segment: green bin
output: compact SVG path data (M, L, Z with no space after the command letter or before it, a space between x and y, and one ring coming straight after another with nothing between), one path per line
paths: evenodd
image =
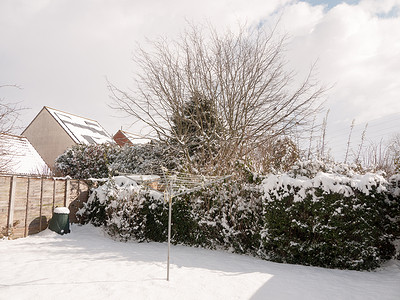
M62 234L70 233L69 220L69 209L66 207L56 207L53 212L53 216L49 222L49 229L58 233L59 234L64 235Z

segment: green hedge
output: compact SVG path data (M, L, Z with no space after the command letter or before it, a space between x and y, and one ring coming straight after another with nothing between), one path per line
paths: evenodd
M265 204L264 220L265 220L262 238L263 253L273 261L333 268L350 269L373 269L379 266L382 261L389 259L394 255L395 249L392 242L396 231L395 225L388 214L396 207L395 203L388 202L384 193L378 193L374 189L369 196L357 191L354 196L346 197L338 193L325 193L320 187L313 190L316 198L309 193L303 201L294 201L294 193L281 198L273 196ZM284 194L280 190L279 195Z

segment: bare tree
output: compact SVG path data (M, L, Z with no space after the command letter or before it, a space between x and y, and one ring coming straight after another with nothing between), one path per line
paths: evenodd
M134 59L138 67L134 89L130 92L124 91L109 83L114 102L111 106L122 111L151 128L153 136L172 145L179 153L183 153L188 165L196 167L196 162L200 162L202 168L214 173L223 173L229 171L237 160L249 155L256 149L277 137L288 136L296 129L301 131L309 125L320 104L319 100L325 91L312 76L313 66L303 81L295 86L295 72L286 71L287 66L284 56L286 37L277 37L274 30L267 32L259 28L249 29L243 26L236 31L228 31L222 34L210 26L205 29L192 25L176 40L159 39L149 42L152 50L146 50L140 47ZM190 146L193 136L197 136L196 158L194 161ZM188 109L191 101L197 109Z
M18 102L9 102L4 98L0 98L0 132L3 133L10 133L17 129L17 125L16 124L19 118L20 112L25 108L22 108ZM13 88L20 88L16 85L0 85L0 88L12 87Z
M11 102L6 101L5 98L0 98L0 133L7 134L11 133L18 128L17 123L19 117L20 111L24 109L20 105L19 103ZM6 152L8 155L8 150L4 145L3 140L0 140L0 172L8 171L11 163L10 159L6 159L5 156ZM20 88L16 85L0 85L0 88L12 87L13 88Z

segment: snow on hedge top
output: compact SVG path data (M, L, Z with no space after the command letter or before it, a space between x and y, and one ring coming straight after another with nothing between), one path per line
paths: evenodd
M341 194L347 197L354 195L354 190L358 190L368 196L372 188L376 188L377 192L386 191L387 182L381 175L372 173L358 174L343 166L334 168L328 165L322 169L319 164L315 170L316 163L300 164L291 171L287 173L277 175L273 174L268 175L262 182L263 189L268 200L272 200L270 196L272 194L278 197L278 189L288 193L294 194L294 201L302 201L312 189L319 188L328 193L336 193ZM318 168L326 171L318 171Z
M118 187L125 187L130 186L134 188L136 188L138 185L136 181L132 178L130 178L126 176L114 176L113 179L115 183Z
M112 197L115 199L120 199L128 197L130 194L139 192L140 188L137 183L133 180L124 176L118 176L114 177L96 190L98 199L100 203L104 203L108 197ZM112 186L112 188L109 187Z
M29 174L46 175L51 171L42 158L35 149L25 137L0 133L0 171L15 174Z
M116 199L113 201L128 199L134 194L140 193L145 187L139 184L134 180L126 176L115 176L104 184L95 189L88 199L88 204L95 200L96 196L100 204L105 203L109 198ZM150 195L155 199L159 199L163 197L163 194L157 191L151 190ZM84 210L80 209L79 214L83 214Z
M97 121L78 116L68 113L47 107L45 107L46 109L63 128L70 136L76 143L92 144L113 143L113 139L106 131Z
M126 177L133 180L134 181L141 184L141 183L146 182L158 181L160 180L160 176L156 175L147 175L133 174L132 174L124 176Z

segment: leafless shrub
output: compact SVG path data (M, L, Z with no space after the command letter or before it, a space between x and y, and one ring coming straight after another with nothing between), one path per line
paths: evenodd
M400 173L400 134L398 134L386 141L382 139L380 142L376 143L371 142L366 148L361 155L362 159L362 165L366 168L372 170L380 170L385 172L388 177L396 173Z
M361 135L361 140L359 145L358 148L355 158L355 162L356 164L360 164L361 163L360 159L361 155L364 145L366 137L367 127L368 129L368 123L366 123L363 131Z
M293 140L287 137L281 137L283 138L278 138L262 146L257 149L257 154L259 155L259 159L254 160L260 164L256 166L256 170L263 174L277 172L287 172L300 158L300 150L296 144Z
M346 150L345 154L344 163L347 163L347 159L348 159L351 147L351 138L352 134L355 124L355 119L353 119L351 124L349 133L348 138Z

